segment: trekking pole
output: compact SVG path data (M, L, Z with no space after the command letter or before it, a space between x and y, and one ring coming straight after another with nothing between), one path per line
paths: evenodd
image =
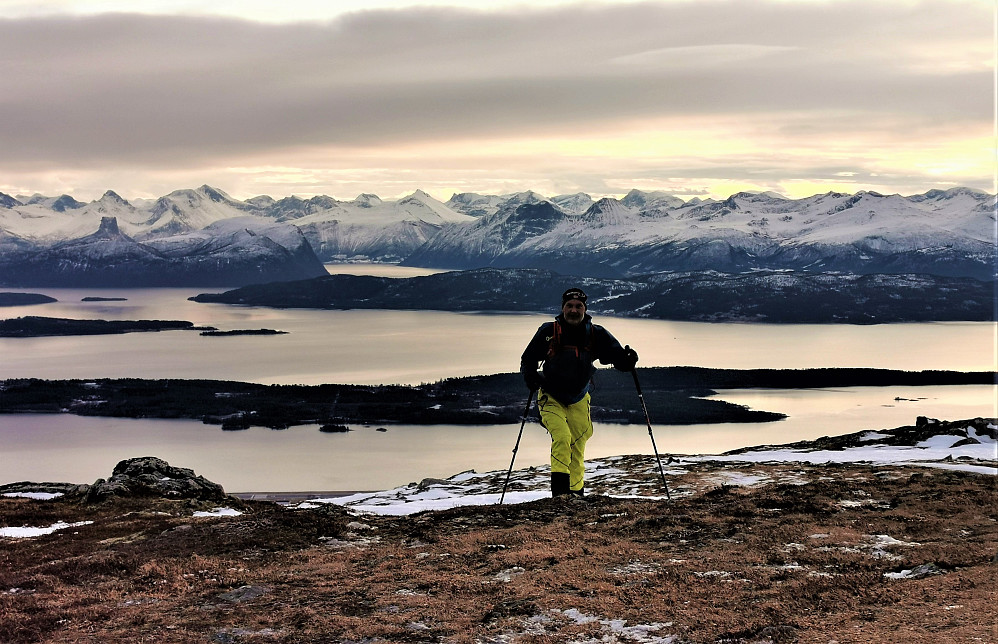
M504 498L511 474L516 455L518 450L523 431L529 412L534 393L532 389L528 395L528 399L524 411L518 436L512 452L512 457L503 488L503 490L499 501L499 505L502 505Z
M665 476L661 461L653 434L651 423L647 408L635 368L631 371L636 388L646 420L649 436L650 436L654 452L665 491L668 499L671 503L671 498Z

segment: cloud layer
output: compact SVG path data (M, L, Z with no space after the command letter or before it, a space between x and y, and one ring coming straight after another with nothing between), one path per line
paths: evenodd
M6 89L0 99L0 188L62 177L137 180L136 168L167 178L198 171L217 176L225 189L287 185L286 193L350 185L377 192L381 184L440 182L451 171L451 183L540 181L599 192L627 179L694 191L685 181L773 182L839 180L872 175L888 186L953 182L991 189L985 151L960 147L981 145L992 132L991 15L985 3L934 1L913 4L879 1L804 3L710 1L568 6L539 10L475 11L419 8L353 13L328 22L268 24L225 18L113 14L88 17L0 20L0 60ZM954 159L949 167L922 168L927 149L931 159ZM115 189L156 190L152 183Z

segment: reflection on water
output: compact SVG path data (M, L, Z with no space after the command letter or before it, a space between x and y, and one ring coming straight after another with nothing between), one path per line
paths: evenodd
M0 483L24 480L87 483L108 475L119 460L141 456L158 456L176 466L187 467L223 485L228 492L385 489L429 477L443 478L472 468L480 472L506 469L520 425L484 426L389 426L387 432L359 425L347 434L323 434L313 425L278 431L260 428L231 433L193 421L91 418L62 415L0 415L0 441L5 446L0 461ZM889 428L913 423L918 414L951 420L995 415L994 386L943 387L864 387L835 390L734 390L719 392L718 397L755 408L788 413L791 418L773 423L741 423L683 426L652 425L661 454L710 454L761 444L777 444L863 430ZM587 457L652 453L646 425L598 425L587 449ZM518 468L543 465L548 461L549 440L541 425L531 421L525 428L515 463Z
M324 265L329 274L368 275L397 278L404 278L431 275L450 271L450 269L439 269L415 267L407 267L390 264L356 263L333 263Z

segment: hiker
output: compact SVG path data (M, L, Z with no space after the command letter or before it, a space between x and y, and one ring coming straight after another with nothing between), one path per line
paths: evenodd
M590 411L590 385L595 369L593 362L598 359L601 364L612 364L620 371L632 371L638 359L637 353L628 346L622 348L619 342L601 326L594 324L587 310L587 296L580 288L570 288L563 294L561 312L555 320L541 325L522 354L520 369L529 390L536 391L541 422L551 436L551 487L553 497L571 494L580 497L584 494L584 452L586 443L593 433ZM544 369L538 372L538 365L542 360Z

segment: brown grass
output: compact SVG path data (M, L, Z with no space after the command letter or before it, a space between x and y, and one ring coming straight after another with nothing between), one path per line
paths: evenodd
M0 525L47 525L58 520L95 522L39 538L0 541L0 642L600 642L998 642L995 612L998 544L995 481L991 477L947 471L865 466L741 465L737 471L766 474L775 481L792 472L808 483L746 487L715 485L717 473L733 471L731 464L714 464L674 478L673 502L592 495L582 504L549 499L513 506L470 507L403 517L356 517L335 506L299 511L264 502L243 503L243 517L192 518L193 504L158 500L83 506L63 501L0 500ZM932 563L937 574L917 579L889 579L884 575Z

